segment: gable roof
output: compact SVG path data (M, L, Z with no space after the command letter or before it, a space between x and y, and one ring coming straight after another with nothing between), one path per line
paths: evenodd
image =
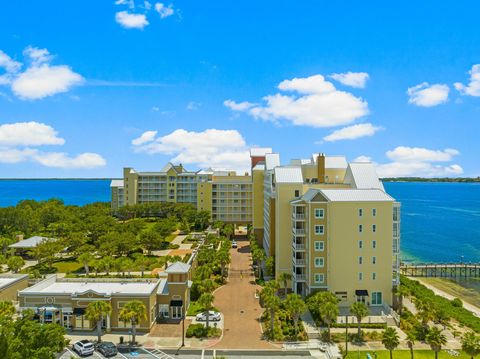
M43 242L53 240L51 241L55 241L58 239L38 236L34 236L27 239L22 240L16 243L9 245L10 248L33 248L37 246Z
M124 180L112 180L110 186L111 187L124 187Z
M303 177L301 167L295 167L289 166L291 167L284 166L286 167L275 167L274 171L275 175L275 182L278 183L303 183Z
M329 201L346 202L362 202L375 201L392 202L395 200L383 191L379 189L322 189L321 192Z
M191 266L188 264L181 262L177 261L169 266L165 271L167 273L188 273L188 270L189 272Z
M371 162L354 162L349 164L345 176L344 182L350 184L352 188L359 189L379 189L385 191L384 187L382 183L379 179L374 166Z

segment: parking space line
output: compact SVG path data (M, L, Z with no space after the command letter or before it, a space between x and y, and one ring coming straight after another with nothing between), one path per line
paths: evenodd
M205 350L203 348L202 350L201 359L204 359Z
M120 352L118 350L117 355L120 355L122 358L127 359L129 359L127 357Z
M105 359L105 357L99 353L98 354L95 350L93 353L93 354L102 359Z
M216 358L216 349L214 349L213 352L213 358Z
M78 355L67 347L65 349L75 358L80 358Z

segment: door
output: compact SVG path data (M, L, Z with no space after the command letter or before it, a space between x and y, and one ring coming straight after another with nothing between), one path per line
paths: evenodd
M175 319L181 319L182 317L182 308L184 307L178 306L173 306L175 307L171 307L172 314L172 318Z

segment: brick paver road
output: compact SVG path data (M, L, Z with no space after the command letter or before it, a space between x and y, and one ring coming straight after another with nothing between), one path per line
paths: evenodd
M262 339L262 334L259 319L263 311L259 304L259 300L255 296L255 290L261 290L259 286L255 285L253 274L251 271L251 258L248 240L238 240L238 249L231 249L231 260L228 283L220 288L214 293L215 298L214 305L224 314L224 334L222 340L213 348L236 349L246 348L253 349L273 349L274 346Z

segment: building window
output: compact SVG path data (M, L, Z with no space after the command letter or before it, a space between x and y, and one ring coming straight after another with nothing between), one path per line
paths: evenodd
M315 234L318 235L323 235L324 233L324 226L322 225L315 225Z
M376 230L376 226L374 223L372 226L372 230L375 234Z
M360 208L358 211L359 218L360 217L364 216L363 215L363 209Z
M376 280L376 274L374 271L372 274L372 280Z
M372 258L372 264L376 264L376 258L374 255Z
M315 262L314 260L315 267L319 268L323 268L324 266L324 257L315 257Z
M372 246L375 250L376 246L376 240L373 240L372 242Z
M372 292L371 304L374 305L382 305L382 292Z
M324 217L324 209L322 208L316 208L315 211L315 218L318 219L323 219Z
M359 244L359 248L362 249L363 247L363 241L361 240L357 243Z
M314 277L315 283L320 284L324 283L324 274L322 273L315 273Z
M360 265L362 264L363 260L364 259L360 256L359 258L358 256L358 261Z
M375 218L377 212L375 208L373 208L372 210L372 214Z
M295 193L295 197L299 197L300 195L300 194L299 190L295 190L294 195Z
M315 251L324 251L324 241L315 241L314 243L314 247Z
M363 273L361 271L360 273L359 271L358 276L359 281L362 281L363 277Z

